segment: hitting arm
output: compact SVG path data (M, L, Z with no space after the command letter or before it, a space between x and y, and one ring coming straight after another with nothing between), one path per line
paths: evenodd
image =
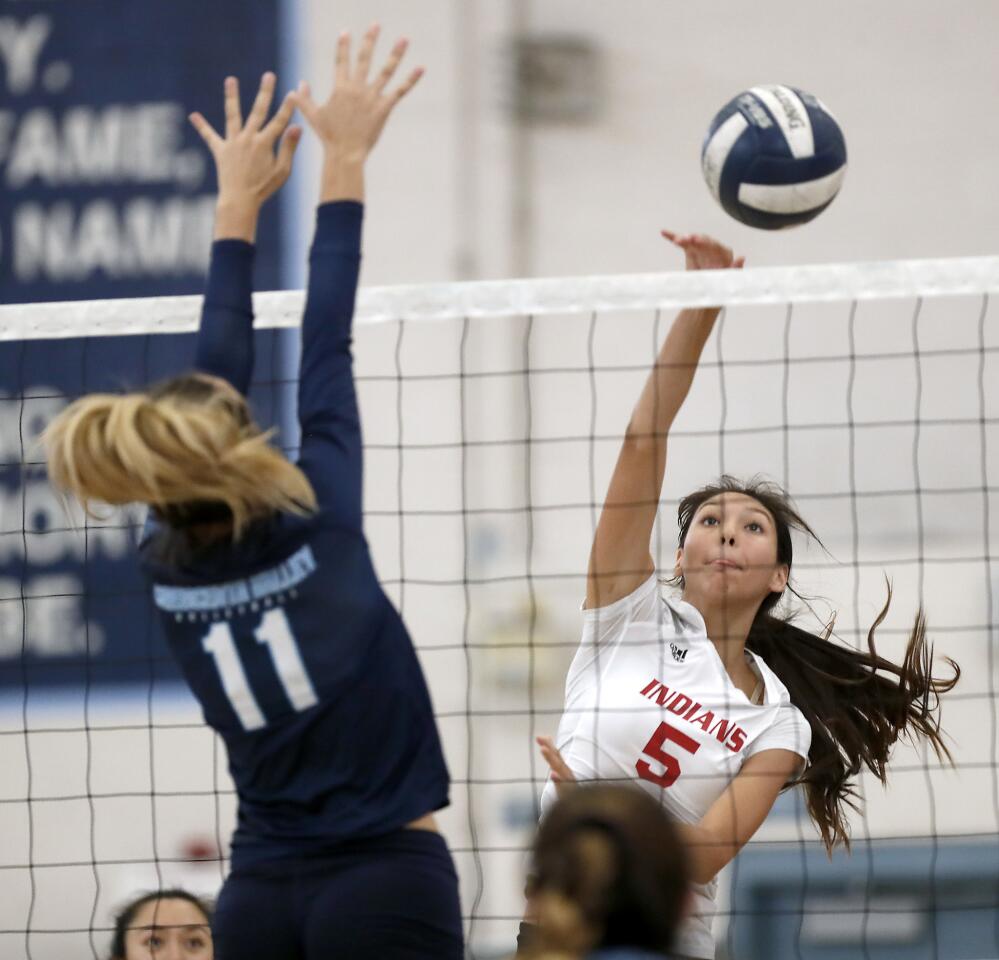
M596 529L589 560L586 608L604 607L629 594L653 573L655 566L650 551L650 541L665 473L668 433L690 389L700 356L720 312L715 308L680 311L662 347L629 422ZM703 236L679 237L664 231L664 236L685 251L688 269L741 268L744 259L733 257L731 250Z

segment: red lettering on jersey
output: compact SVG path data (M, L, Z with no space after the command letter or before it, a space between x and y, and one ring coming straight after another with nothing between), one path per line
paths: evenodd
M719 742L724 744L728 736L730 721L720 717L717 722L708 732L714 735Z
M669 711L682 716L693 702L691 698L681 693L677 693L675 697L667 708Z
M655 701L669 711L693 724L700 726L706 732L715 736L717 740L733 752L737 753L744 748L748 736L744 730L732 721L721 717L716 717L712 710L704 709L701 703L678 691L674 691L654 677L641 691L642 696Z
M710 710L706 710L705 712L691 721L694 724L701 726L703 730L708 731L709 727L714 721L714 713Z
M648 695L652 690L655 687L660 683L656 678L653 678L647 686L641 690L641 695L644 697Z
M660 684L660 688L656 695L656 702L661 706L665 705L667 701L672 695L670 690L666 685Z

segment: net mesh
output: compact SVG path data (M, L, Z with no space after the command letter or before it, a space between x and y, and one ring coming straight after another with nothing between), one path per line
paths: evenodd
M956 768L945 767L922 747L897 746L888 791L866 775L859 782L864 811L853 818L854 854L826 860L796 795L784 795L757 837L725 874L715 927L721 950L752 955L767 928L787 956L871 956L887 945L918 942L925 956L990 956L999 951L994 870L981 874L982 848L999 829L993 546L999 525L995 305L999 258L369 289L360 296L354 351L366 447L365 524L379 576L410 627L428 680L453 779L452 805L440 818L458 865L470 949L482 958L510 951L521 910L522 875L546 772L533 736L554 733L561 712L566 668L579 641L579 606L592 533L629 414L677 307L720 303L726 306L670 440L670 460L652 547L661 570L672 570L678 498L720 474L766 475L786 486L826 546L796 545L794 577L810 603L800 623L816 626L838 611L837 636L859 646L883 602L886 574L897 598L880 633L882 654L900 659L917 605L924 605L937 651L955 657L966 673L942 709ZM131 559L139 515L122 509L94 521L62 506L46 485L35 440L48 419L70 399L93 390L137 386L185 367L200 306L198 297L0 307L0 486L0 955L35 959L105 956L113 908L138 891L176 885L212 894L223 879L236 806L223 751L173 670ZM301 318L301 293L257 294L258 358L251 398L259 420L281 426L281 444L294 456L294 339L279 332ZM953 953L955 924L960 942L981 953Z

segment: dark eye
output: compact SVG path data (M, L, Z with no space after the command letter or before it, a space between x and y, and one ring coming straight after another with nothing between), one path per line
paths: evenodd
M753 521L748 524L747 527L754 532L764 532L764 528L759 522Z
M706 525L712 525L718 522L716 517L707 515L702 518L701 524Z

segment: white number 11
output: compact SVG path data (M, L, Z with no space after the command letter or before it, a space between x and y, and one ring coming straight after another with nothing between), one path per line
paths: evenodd
M317 704L318 700L283 610L271 609L266 612L255 635L258 642L267 645L278 677L290 702L296 711L301 712ZM249 731L259 729L266 725L266 720L254 696L236 649L235 642L228 622L214 623L203 641L204 650L212 655L219 673L223 688L244 728Z

